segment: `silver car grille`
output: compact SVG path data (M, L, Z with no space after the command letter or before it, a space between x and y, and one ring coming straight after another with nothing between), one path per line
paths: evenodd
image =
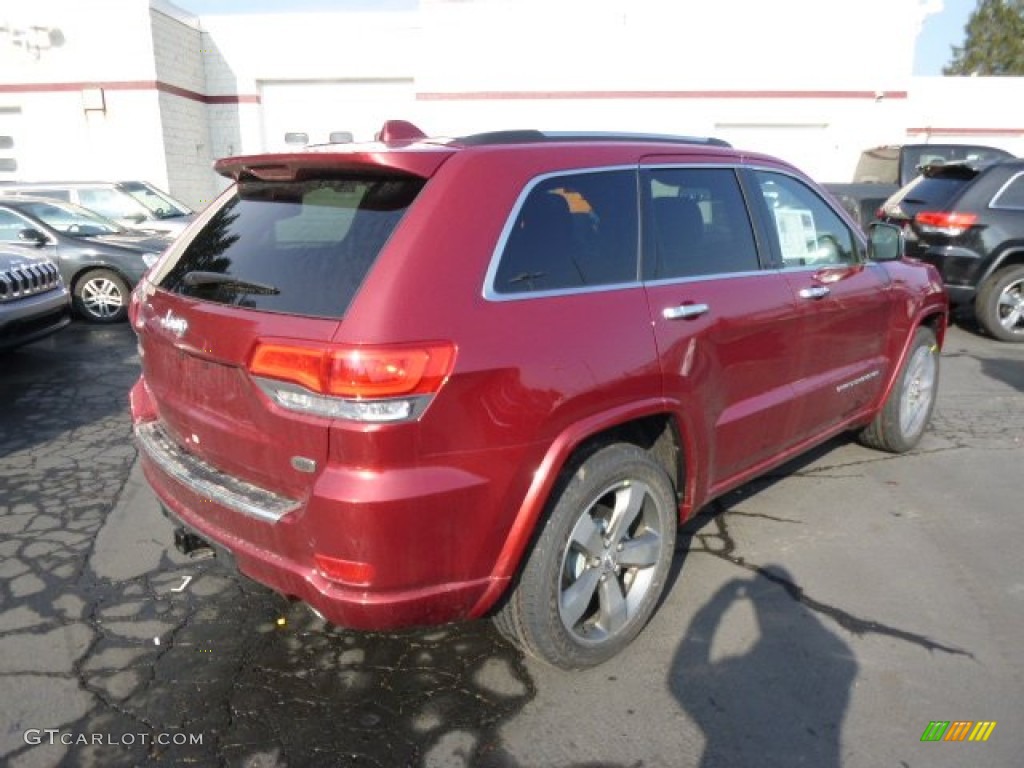
M10 301L53 290L61 285L61 279L58 269L53 263L46 261L41 261L34 263L21 265L0 271L0 302Z

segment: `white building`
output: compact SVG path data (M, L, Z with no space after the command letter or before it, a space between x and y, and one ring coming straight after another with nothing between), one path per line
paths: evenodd
M369 140L386 118L407 118L432 135L455 135L502 128L585 129L716 135L743 147L782 155L821 180L848 180L861 149L877 144L935 139L994 144L1024 155L1024 113L1019 108L1023 78L911 78L914 44L923 19L937 4L920 0L862 0L856 4L804 0L688 2L684 0L420 0L413 10L197 17L163 0L0 0L0 180L93 179L146 179L199 207L224 185L209 167L216 157L281 149L351 136Z

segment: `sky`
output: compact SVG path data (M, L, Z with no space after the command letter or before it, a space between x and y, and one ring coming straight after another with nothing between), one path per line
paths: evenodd
M963 45L966 23L978 0L930 0L936 5L941 5L943 10L926 18L915 52L913 75L942 75L942 68L951 62L953 45ZM415 8L417 0L170 0L176 5L197 15L212 14L279 12L314 10L361 9L396 10Z
M965 28L968 20L976 5L976 0L942 0L943 11L926 18L916 46L913 75L941 75L943 67L951 62L953 45L962 46L965 39Z

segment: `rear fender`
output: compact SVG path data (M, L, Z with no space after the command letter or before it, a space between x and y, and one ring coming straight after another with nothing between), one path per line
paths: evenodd
M515 576L524 555L535 536L538 525L542 523L543 513L564 469L577 449L593 437L634 420L664 414L672 410L664 398L651 398L597 414L572 425L558 435L549 447L535 472L529 488L520 506L490 575L490 585L469 614L474 618L486 613L498 599Z

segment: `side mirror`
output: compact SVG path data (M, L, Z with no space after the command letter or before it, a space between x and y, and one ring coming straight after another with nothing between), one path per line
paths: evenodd
M896 226L880 222L873 222L868 229L869 238L868 247L868 258L878 262L895 261L903 258L905 254L905 241L902 229Z
M19 240L33 244L38 247L48 244L48 239L44 233L34 228L27 228L20 231L18 235Z

